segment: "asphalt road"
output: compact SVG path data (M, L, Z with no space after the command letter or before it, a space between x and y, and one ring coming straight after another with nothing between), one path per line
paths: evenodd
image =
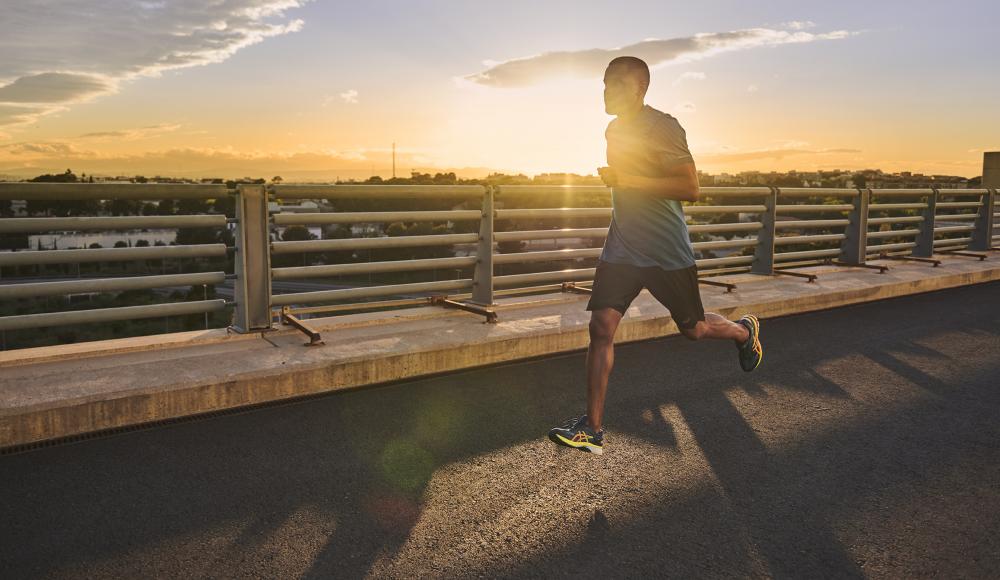
M198 420L0 457L0 578L206 577L561 577L1000 578L1000 284L995 283L762 322L765 362L753 375L740 372L731 344L689 342L677 337L620 347L610 386L607 451L598 457L554 446L545 439L546 429L583 408L583 357L577 354L351 392L238 414Z

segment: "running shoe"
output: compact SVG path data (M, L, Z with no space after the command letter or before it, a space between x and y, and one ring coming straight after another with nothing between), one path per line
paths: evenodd
M737 323L745 326L749 332L749 336L746 342L739 346L739 359L741 367L746 373L755 370L760 364L763 358L763 350L759 340L760 328L760 323L756 316L749 314L740 318Z
M588 424L587 415L576 418L571 418L561 427L552 428L549 432L549 437L554 443L578 449L587 452L597 454L603 453L603 431L595 432Z

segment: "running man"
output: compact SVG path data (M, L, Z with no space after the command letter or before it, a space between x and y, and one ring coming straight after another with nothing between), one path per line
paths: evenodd
M733 340L738 349L740 366L747 372L755 370L763 358L757 317L747 314L734 323L717 314L703 312L694 255L680 202L699 199L699 186L694 161L688 149L685 132L675 118L643 103L650 80L648 65L640 59L626 56L613 59L604 73L604 98L606 113L615 116L606 129L608 167L598 169L603 182L612 189L613 213L608 235L596 269L593 291L586 310L591 311L590 342L587 357L587 413L549 431L551 441L595 454L604 452L603 413L608 381L613 364L613 340L617 328L629 306L644 287L669 310L682 335L692 340L717 339Z

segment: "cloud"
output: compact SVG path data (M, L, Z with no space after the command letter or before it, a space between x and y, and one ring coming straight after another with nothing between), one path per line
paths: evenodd
M788 22L782 23L781 27L788 28L794 30L803 30L813 28L817 25L812 21L790 21Z
M706 74L703 72L695 72L689 71L684 73L677 77L673 83L674 87L688 80L692 80L701 81L706 79Z
M114 90L115 83L106 78L85 74L63 73L42 73L36 75L24 76L0 88L0 102L39 104L62 103L79 101L98 94Z
M618 48L608 49L597 48L575 51L560 51L509 60L490 65L485 71L466 76L465 80L487 86L504 88L529 86L556 77L600 78L610 60L618 56L631 55L644 59L650 66L662 66L679 62L689 62L722 53L759 47L842 39L857 33L843 30L817 34L800 30L794 31L763 28L754 28L720 33L702 33L691 36L663 40L653 39Z
M302 5L309 0L224 0L213 2L197 0L146 1L123 0L61 0L57 2L17 2L11 7L5 6L0 30L0 102L30 104L40 108L25 117L0 116L0 124L20 124L52 111L56 106L77 102L115 91L121 82L140 77L158 76L165 71L222 62L239 50L268 38L301 30L302 20L285 18L286 12Z
M32 121L42 114L49 111L34 107L0 104L0 126L7 125L25 124Z
M166 133L173 132L179 129L182 126L178 124L160 124L156 125L129 129L111 131L91 132L80 135L79 138L84 139L90 139L103 140L107 139L128 140L136 140L153 137Z
M12 157L43 158L57 157L64 158L89 158L97 155L92 152L81 150L69 143L63 142L19 142L6 145L0 146L0 152Z
M340 98L346 103L351 104L358 104L358 96L359 94L357 90L351 89L350 90L343 92L339 94Z

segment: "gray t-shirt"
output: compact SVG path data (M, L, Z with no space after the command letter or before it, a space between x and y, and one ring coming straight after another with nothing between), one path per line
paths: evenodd
M696 263L680 201L655 196L643 190L614 188L612 192L613 215L608 235L600 259L607 262L633 265L642 267L655 266L668 270L687 268ZM687 146L685 131L674 117L645 105L639 114L627 123L617 119L611 121L606 131L608 165L620 173L656 178L665 176L667 170L679 164L694 162Z

